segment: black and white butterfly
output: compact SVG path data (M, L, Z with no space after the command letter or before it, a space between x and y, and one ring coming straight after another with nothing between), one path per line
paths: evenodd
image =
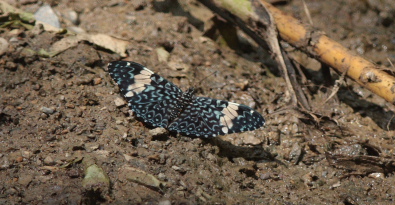
M143 66L135 62L123 61L116 61L108 64L108 70L111 76L118 85L122 94L126 99L130 108L135 114L136 117L151 127L161 127L165 128L171 132L175 132L185 136L196 137L213 137L228 134L254 130L264 125L265 121L262 116L251 108L245 105L204 97L198 97L194 96L194 89L190 88L185 92L172 83Z

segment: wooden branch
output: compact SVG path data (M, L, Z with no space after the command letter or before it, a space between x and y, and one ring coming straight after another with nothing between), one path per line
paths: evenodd
M362 57L352 53L346 48L328 37L321 32L317 31L306 25L302 25L298 20L284 13L263 0L259 1L267 7L272 14L275 21L281 37L283 39L292 45L298 48L322 62L330 66L339 72L344 73L349 77L373 92L387 100L388 102L395 103L395 78L392 76L381 70L375 65Z
M314 29L307 25L300 23L300 21L284 13L263 0L198 0L216 13L222 13L221 17L233 22L256 41L261 46L266 43L259 37L264 35L259 27L261 24L261 7L265 7L270 12L274 19L281 38L302 51L333 68L340 73L346 73L347 76L376 94L382 97L391 103L395 103L395 78L380 69L375 65L362 57L353 53L348 49L331 39L321 32Z

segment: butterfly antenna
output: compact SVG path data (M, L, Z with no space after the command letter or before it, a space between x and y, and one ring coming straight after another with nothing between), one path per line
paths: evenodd
M205 76L196 84L194 85L199 85L205 80L211 76L217 73L219 71L214 71L209 74ZM198 69L195 69L195 73L196 71ZM196 77L196 72L195 75Z

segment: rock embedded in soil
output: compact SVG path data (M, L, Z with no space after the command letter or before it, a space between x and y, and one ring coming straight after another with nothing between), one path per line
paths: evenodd
M303 148L299 143L295 143L292 147L288 157L289 160L291 161L295 164L297 164L301 159L302 152Z
M99 144L95 143L86 143L85 146L85 148L87 152L91 152L96 150L99 149Z
M94 159L90 156L86 156L83 160L82 162L84 166L84 172L85 176L83 180L82 181L82 185L84 189L88 192L94 192L99 193L103 197L109 193L110 189L110 179L107 174L102 168L97 165Z
M171 201L166 199L164 200L159 201L158 205L171 205Z
M243 139L243 143L247 145L258 145L262 143L263 141L263 139L260 139L254 136L252 133L247 132L245 133L240 134L244 136Z
M43 6L39 8L39 9L34 15L37 21L38 20L44 22L48 24L57 28L61 28L60 24L59 19L50 5L43 5Z
M47 165L54 165L54 161L52 157L51 156L47 156L44 160L44 164Z
M149 130L149 133L153 136L157 136L162 135L167 133L166 129L164 128L159 127L151 130Z
M48 115L44 113L41 113L40 118L44 120L46 120L48 117Z
M93 80L93 84L96 85L101 84L102 80L102 78L94 78Z
M78 25L79 21L79 17L77 12L73 10L70 10L66 11L63 15L64 17L75 25Z
M187 172L184 168L180 167L174 165L173 167L172 165L172 169L173 169L181 174L185 174Z
M128 180L156 190L161 190L166 184L162 182L159 180L154 176L145 172L146 171L140 170L129 166L125 166L119 170L119 180L123 181Z
M93 164L86 168L85 172L85 176L82 182L82 186L83 186L85 190L90 191L95 191L93 192L99 191L102 193L107 194L109 190L110 186L110 180L109 178L102 168L95 164Z
M2 56L8 49L9 44L7 40L3 38L0 38L0 56Z
M170 54L170 53L165 50L165 48L161 47L157 48L156 50L158 57L158 61L161 62L167 62L169 58Z
M55 109L46 107L43 106L43 108L42 106L40 110L44 113L49 115L54 113L55 111Z
M126 104L125 100L119 97L117 97L114 101L114 102L117 107L121 107L125 105Z
M22 185L23 186L27 187L29 185L33 178L33 176L28 174L23 174L19 177L18 182L18 183Z
M24 158L29 159L32 157L33 153L29 151L22 151L21 153Z

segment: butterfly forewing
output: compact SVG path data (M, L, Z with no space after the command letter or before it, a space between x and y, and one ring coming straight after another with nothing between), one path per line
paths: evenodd
M262 116L251 108L247 106L226 101L219 100L203 97L195 97L192 101L185 109L176 120L171 123L168 128L171 131L177 132L183 135L194 137L214 137L220 135L235 133L254 130L264 125L265 120Z
M158 75L141 65L133 62L122 61L109 62L108 69L111 76L119 86L121 92L126 99L130 108L138 118L142 119L147 125L154 127L167 127L169 123L169 119L170 115L169 111L174 109L177 103L177 99L181 96L182 92L177 86Z

